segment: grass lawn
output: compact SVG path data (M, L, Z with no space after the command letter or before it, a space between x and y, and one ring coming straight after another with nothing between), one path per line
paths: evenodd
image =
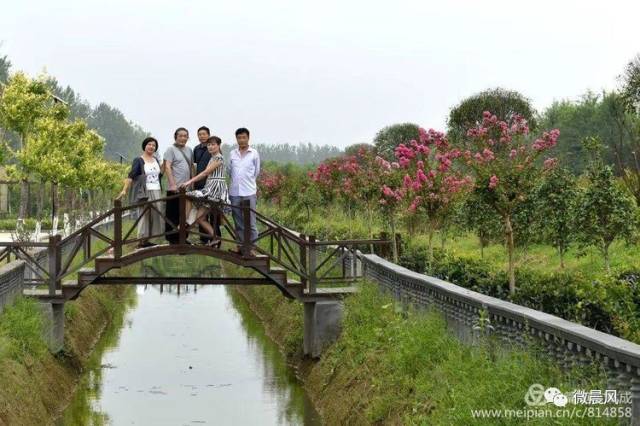
M552 246L541 244L533 244L525 249L517 249L517 267L523 266L538 272L554 272L563 271L560 267L560 258L556 250ZM584 275L596 277L606 274L604 260L599 251L592 247L586 248L585 255L579 255L577 248L571 248L565 256L565 266L564 271L570 273L580 273ZM615 241L610 248L611 271L620 271L634 269L640 269L640 246L627 244L623 241ZM451 235L445 243L445 248L455 255L466 259L481 259L481 253L478 238L470 232ZM499 244L493 244L484 248L484 261L497 268L506 268L507 260L506 248ZM425 235L417 235L412 243L428 245L428 241ZM437 247L440 243L440 238L438 235L435 240Z
M350 218L344 210L334 205L313 211L310 220L306 220L306 212L288 212L285 207L280 208L263 202L259 207L262 212L280 222L301 232L312 233L321 238L368 238L368 227L363 214L359 213ZM517 267L525 267L538 272L551 273L561 271L559 254L553 247L543 244L532 244L525 248L518 248L516 255ZM565 273L579 273L589 277L598 277L606 274L604 259L596 248L590 246L581 255L576 247L571 247L565 255ZM444 247L454 255L468 259L482 259L478 238L471 232L452 229L447 235ZM640 246L636 244L628 244L623 241L615 241L610 248L611 272L640 269ZM500 244L492 244L484 248L484 261L498 269L506 269L507 259L506 249ZM420 233L409 235L405 227L398 225L396 230L412 245L428 245L427 235ZM384 230L388 230L388 226L378 218L372 225L374 236ZM436 234L433 241L434 247L441 247L441 236Z

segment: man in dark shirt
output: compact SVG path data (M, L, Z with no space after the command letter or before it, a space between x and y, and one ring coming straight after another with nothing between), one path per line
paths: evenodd
M200 143L193 149L193 160L196 167L196 175L205 170L211 158L211 156L207 149L207 141L210 136L210 132L209 128L205 126L201 126L197 132L198 139ZM194 183L194 189L199 190L203 190L207 179L203 179ZM213 215L209 215L208 220L211 225L215 227L215 219ZM200 240L205 243L209 242L209 238L200 235ZM199 232L205 234L208 232L201 226L199 226Z
M208 127L203 126L198 129L197 133L198 139L200 143L194 148L193 152L196 169L196 175L205 170L211 158L211 156L207 149L207 141L210 136L210 131ZM194 189L201 190L205 187L206 179L202 179L194 183Z

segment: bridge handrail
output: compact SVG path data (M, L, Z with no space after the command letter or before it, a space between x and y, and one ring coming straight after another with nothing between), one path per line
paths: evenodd
M0 260L12 256L24 260L33 274L30 284L48 284L52 294L60 290L64 278L75 273L88 263L110 251L115 260L123 256L123 248L146 239L178 234L178 243L185 244L188 235L207 236L193 229L194 224L187 224L186 211L187 192L182 189L178 193L149 201L143 201L123 206L121 200L114 200L114 207L88 222L64 238L59 235L51 235L48 242L12 242L0 243ZM387 240L363 239L317 241L315 236L301 234L282 225L251 207L246 200L240 206L223 203L213 203L209 209L241 209L245 232L244 238L239 239L227 217L221 223L231 234L230 238L221 238L223 242L236 243L240 247L242 256L249 256L252 247L286 270L299 276L302 283L313 292L319 282L338 279L334 271L342 262L342 278L346 276L345 263L349 254L362 245L387 244ZM142 237L131 236L136 226L148 209L155 209L169 226L157 235ZM168 218L161 210L153 205L176 199L180 201L179 216L177 220ZM267 228L252 241L248 233L251 212L255 214L257 223ZM123 220L128 212L140 208L144 209L133 224L124 225ZM96 227L112 217L113 237ZM25 248L46 248L47 261L26 251ZM259 247L258 242L270 239L269 248ZM102 245L98 249L91 242L102 241ZM79 263L76 255L81 252L83 257Z

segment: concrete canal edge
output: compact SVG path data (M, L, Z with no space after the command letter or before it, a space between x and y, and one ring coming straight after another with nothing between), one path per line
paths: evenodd
M48 351L39 356L26 356L19 358L8 356L0 356L0 425L39 424L53 424L72 399L79 379L83 371L85 364L103 333L122 319L131 299L135 297L135 289L129 286L104 287L87 289L76 301L67 303L65 308L48 304L39 306L43 321L43 339L55 353ZM22 265L18 261L2 267L0 278L0 301L5 310L20 297L21 280L9 278L22 277ZM60 342L63 336L63 347L52 348L51 342ZM64 335L54 336L54 330L64 330Z

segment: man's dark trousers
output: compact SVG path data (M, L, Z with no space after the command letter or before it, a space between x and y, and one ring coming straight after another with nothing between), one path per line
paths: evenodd
M175 225L175 229L165 220L165 234L177 230L179 226L179 198L175 198L166 201L165 214L168 220ZM178 232L165 236L166 240L171 244L177 244L179 241L179 236ZM179 194L177 191L171 191L167 190L167 197Z

